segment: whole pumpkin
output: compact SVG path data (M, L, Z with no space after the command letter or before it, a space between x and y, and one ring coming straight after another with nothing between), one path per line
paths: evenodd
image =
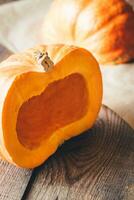
M0 98L0 155L6 160L18 166L29 168L32 168L37 166L44 162L49 156L55 152L59 145L63 143L66 140L81 133L92 126L100 109L102 97L102 83L100 70L98 64L93 56L85 49L62 45L51 45L49 46L40 46L30 49L23 53L13 55L0 64L0 89L1 93Z
M108 63L122 63L127 62L134 59L134 11L131 5L127 1L123 0L60 0L54 0L50 9L45 19L45 22L43 26L43 34L44 42L49 44L52 43L61 43L72 44L83 47L91 51L98 61L103 64Z

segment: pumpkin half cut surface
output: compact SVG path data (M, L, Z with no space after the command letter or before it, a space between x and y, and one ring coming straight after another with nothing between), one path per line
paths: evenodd
M100 108L102 99L102 82L100 70L97 62L93 56L85 49L71 46L59 45L51 45L49 46L40 46L28 50L23 53L13 55L0 64L0 135L0 156L4 159L15 165L27 168L34 168L42 163L51 155L55 152L59 145L63 143L66 140L77 135L90 128L93 124L96 118Z

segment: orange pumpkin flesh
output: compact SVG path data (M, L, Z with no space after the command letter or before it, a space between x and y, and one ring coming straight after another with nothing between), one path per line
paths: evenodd
M18 138L23 145L31 149L36 148L40 145L41 141L48 138L52 133L61 128L73 122L82 118L86 114L88 103L88 92L86 87L86 83L82 75L78 73L73 73L63 79L50 83L43 92L39 96L35 96L30 99L22 105L19 111L17 121L17 125L16 127Z
M38 166L46 160L49 156L55 152L59 145L63 143L64 141L81 133L92 126L100 109L102 96L102 82L99 67L93 56L87 51L85 49L61 45L50 46L40 46L34 49L31 49L24 53L11 56L0 65L0 76L1 80L0 84L0 88L2 92L0 98L0 107L1 113L0 118L1 122L0 149L0 153L5 159L14 164L22 167L31 168ZM33 55L36 50L43 52L43 51L47 51L54 64L53 68L49 71L45 72L42 66L37 61Z
M72 44L83 47L87 49L92 52L99 62L103 64L108 63L122 63L127 62L134 59L134 42L133 38L134 34L134 11L131 5L130 6L126 0L77 0L54 0L46 17L43 27L43 39L46 44L57 43Z

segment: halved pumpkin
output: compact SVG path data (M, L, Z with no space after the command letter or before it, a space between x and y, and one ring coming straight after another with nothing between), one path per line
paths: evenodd
M66 140L77 135L90 128L94 122L100 109L102 97L102 82L100 70L97 61L86 49L62 45L51 45L49 46L41 46L28 50L24 53L16 54L10 57L0 65L0 131L0 153L3 158L14 164L22 167L31 168L38 166L46 160L49 156L55 152L59 145L63 143Z

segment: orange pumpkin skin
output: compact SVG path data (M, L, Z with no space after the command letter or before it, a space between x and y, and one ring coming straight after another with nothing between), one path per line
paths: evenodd
M1 93L0 98L0 154L4 159L17 166L28 168L33 168L41 164L51 155L55 152L59 145L63 143L64 141L81 133L92 126L96 118L100 108L102 99L102 82L100 70L98 64L95 59L87 50L71 46L59 45L52 45L48 46L40 46L30 49L23 53L13 55L0 64L0 89ZM45 72L43 62L40 62L40 56L42 52L47 52L54 64L52 68Z
M127 1L123 0L89 0L63 0L55 0L52 5L45 19L45 22L43 26L43 36L44 42L48 44L53 43L61 43L72 44L83 47L87 49L92 52L99 62L103 64L108 63L122 63L127 62L134 59L134 42L133 38L134 34L134 12L131 5Z

